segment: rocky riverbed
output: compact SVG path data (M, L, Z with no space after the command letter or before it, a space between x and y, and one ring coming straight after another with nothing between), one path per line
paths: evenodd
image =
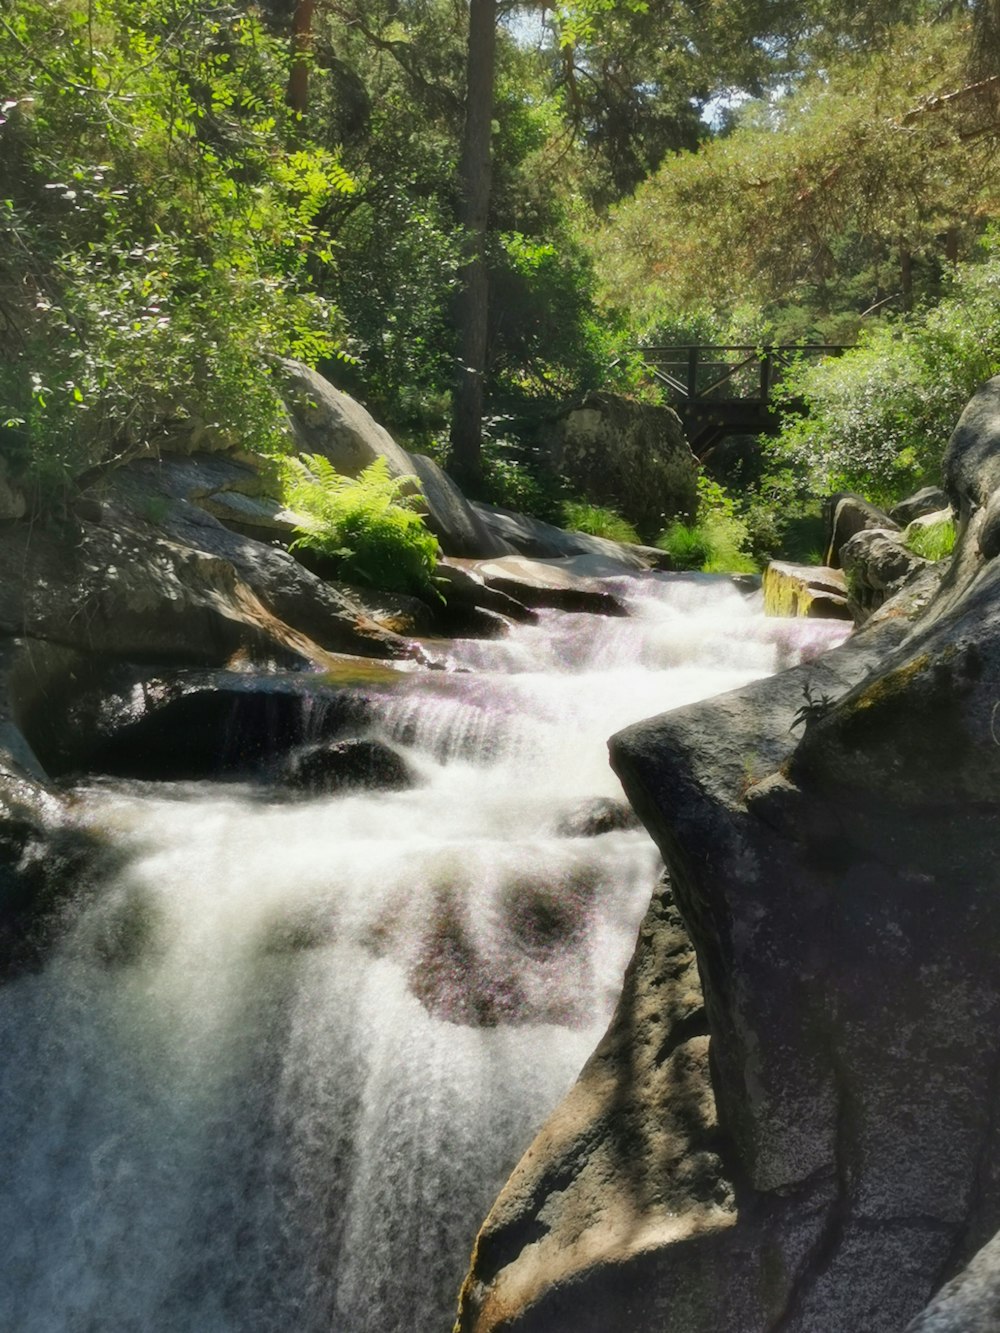
M763 621L734 586L657 574L655 553L580 537L467 502L432 463L418 464L446 560L447 600L436 606L331 584L286 551L290 525L249 459L229 454L147 457L95 482L56 523L0 523L0 948L7 1004L4 1089L10 1174L45 1184L17 1189L3 1230L17 1277L19 1329L108 1314L97 1271L115 1271L117 1325L172 1328L444 1327L478 1220L513 1167L476 1240L458 1325L472 1331L742 1333L988 1329L1000 1287L991 1238L1000 1226L998 911L994 893L1000 753L995 530L1000 459L1000 381L972 401L947 449L946 488L961 534L950 564L902 563L891 526L843 533L848 599L863 628L848 638L836 623ZM304 447L390 456L396 447L351 401L308 378L296 421ZM256 1084L252 1113L262 1125L280 1092L284 1130L241 1136L226 1168L217 1131ZM156 1173L183 1261L153 1265L128 1239L157 1233ZM209 918L240 945L217 968L192 917L200 891L224 886ZM418 871L437 810L459 817L445 870ZM396 1108L363 1132L349 1089L377 1046L370 1107ZM392 1019L316 1027L326 999L342 1014L353 989ZM437 1073L428 1081L398 1031L408 1013L432 1033ZM225 870L189 811L234 829ZM461 1220L421 1227L434 1194L466 1198ZM235 994L253 1011L259 1061L227 1016ZM387 870L385 813L418 840ZM273 846L261 877L239 861L266 827ZM633 822L599 744L612 730L611 763L660 855ZM68 1286L44 1276L43 1249L54 1236ZM382 1170L404 1142L424 1174ZM285 1200L284 1222L260 1210L261 1182ZM212 1188L193 1205L182 1184L202 1172ZM454 1180L440 1175L442 1154L461 1139ZM281 1252L292 1286L256 1260ZM68 1133L74 1107L89 1107L83 1139ZM187 1240L222 1235L196 1263ZM297 1033L296 1059L285 1068L281 1033ZM321 809L328 831L299 859ZM509 1095L500 1131L483 1108ZM521 773L528 754L543 776L529 791ZM55 1095L78 1051L68 1103ZM287 1159L277 1146L286 1130L302 1153ZM157 1033L158 1013L178 1017L177 1032ZM472 1139L491 1140L488 1170ZM506 850L527 835L526 860Z

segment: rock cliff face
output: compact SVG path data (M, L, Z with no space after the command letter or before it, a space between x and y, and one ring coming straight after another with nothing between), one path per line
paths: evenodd
M907 602L888 602L852 640L814 664L630 728L611 742L612 762L669 866L673 897L653 900L613 1025L577 1084L532 1145L483 1227L463 1294L458 1327L465 1333L490 1331L677 1333L894 1333L905 1328L996 1328L990 1251L921 1316L933 1294L955 1276L1000 1226L1000 911L996 867L1000 833L1000 572L991 535L1000 499L1000 377L980 390L956 429L946 457L947 490L963 522L955 559L937 594L914 621Z

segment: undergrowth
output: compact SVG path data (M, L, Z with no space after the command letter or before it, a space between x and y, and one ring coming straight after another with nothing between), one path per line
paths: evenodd
M566 500L562 506L562 525L567 529L619 542L638 544L641 539L632 524L613 509L582 501Z
M433 579L439 543L426 527L419 511L424 502L414 476L391 477L385 458L378 458L353 479L339 474L322 454L281 459L280 468L284 504L297 515L299 535L292 547L304 547L329 559L343 580L414 595L435 593Z
M709 573L740 573L755 572L758 566L749 554L750 534L746 521L738 512L734 501L720 484L703 475L698 480L698 510L694 521L675 521L657 538L656 545L670 556L675 568L682 570L698 570Z
M950 519L945 519L933 524L912 523L906 530L903 538L906 546L917 555L932 561L941 560L951 555L955 545L956 531L954 522Z

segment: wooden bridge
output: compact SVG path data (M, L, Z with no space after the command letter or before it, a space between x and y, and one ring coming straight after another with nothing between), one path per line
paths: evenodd
M701 458L724 436L734 434L774 434L780 428L780 415L773 407L773 391L786 368L794 361L840 355L847 347L841 344L781 344L765 346L699 344L695 345L639 346L629 350L641 357L651 378L664 387L682 420L692 451Z

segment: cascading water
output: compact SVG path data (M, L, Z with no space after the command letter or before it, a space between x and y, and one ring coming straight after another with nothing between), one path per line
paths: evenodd
M764 621L727 582L648 576L619 582L632 614L628 621L552 612L500 642L462 641L449 646L457 674L412 675L380 708L379 732L413 761L423 782L409 791L320 797L294 802L245 786L99 784L82 793L81 818L115 837L125 866L97 900L81 907L44 971L14 980L0 992L1 1328L27 1333L446 1333L478 1223L533 1133L572 1081L608 1021L660 863L641 829L567 837L565 819L583 799L620 795L603 742L624 723L736 686L836 640L840 627Z

